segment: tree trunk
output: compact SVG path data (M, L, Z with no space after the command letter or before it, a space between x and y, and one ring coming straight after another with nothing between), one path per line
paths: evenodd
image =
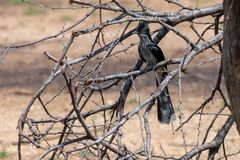
M224 36L223 41L224 39L223 46L223 69L225 81L231 106L230 109L236 123L239 134L240 132L240 1L238 0L224 0Z

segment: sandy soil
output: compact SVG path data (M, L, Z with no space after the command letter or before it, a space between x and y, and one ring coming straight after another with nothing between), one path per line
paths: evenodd
M69 34L66 35L29 47L11 50L4 60L0 74L0 149L0 159L17 159L17 121L33 94L38 90L42 83L47 77L53 64L44 56L43 51L49 51L56 57L60 55L63 46L68 40ZM34 7L26 4L15 4L2 0L0 3L0 47L2 47L21 42L27 42L57 33L61 29L68 26L81 17L87 11L83 9L75 11L60 10L34 9ZM210 60L218 56L210 50L201 55L194 61L188 71L188 74L183 76L183 99L184 115L186 119L204 100L209 95L217 76L219 61L198 66L195 65ZM154 149L154 153L162 153L161 145L167 155L178 156L182 155L184 151L181 132L172 133L172 126L160 125L157 120L154 107L150 115L150 120L152 135L152 144ZM123 140L129 149L134 150L142 148L141 135L140 129L141 123L137 115L123 129ZM176 38L175 34L169 33L166 37L160 44L167 58L180 57L184 52L186 45L180 38ZM105 69L106 73L110 73L120 71L125 71L137 60L136 47L127 55L113 60L114 63L106 64ZM142 101L154 91L154 80L151 72L148 75L139 77L136 81L136 88ZM197 141L197 129L199 116L195 116L186 126L187 148L188 150L195 146ZM83 53L89 50L87 46L91 45L90 37L86 36L77 40L71 50L69 58L79 57ZM234 153L240 150L239 144L240 140L235 128L233 125L226 139L227 154ZM178 107L178 91L177 78L169 86L176 111ZM58 99L59 107L50 109L58 114L64 113L67 109L67 95L61 99ZM39 152L35 150L31 145L24 148L25 159L35 159ZM222 102L217 98L212 103L208 105L205 111L207 113L216 112L221 106ZM203 135L213 116L203 116L201 127L200 142ZM223 117L217 120L216 124L211 131L208 141L212 139L226 118ZM130 95L127 101L127 106L126 111L130 111L135 105L136 100L134 91L131 91ZM173 7L169 8L165 2L161 7L155 0L150 0L148 3L155 7L154 9L170 10L177 10ZM52 97L57 89L62 85L62 81L59 79L48 92L44 97ZM113 101L118 95L117 89L104 94L109 102ZM190 37L191 33L188 29L186 25L182 24L177 28ZM219 3L219 0L199 3L201 7ZM85 26L80 26L77 28L83 28L91 25L93 21L97 20L97 16L90 21L86 21ZM42 116L37 106L32 113L32 115ZM196 4L194 0L185 1L189 5ZM172 124L175 129L179 124L178 120ZM134 132L132 126L139 128L139 132ZM228 158L230 159L240 159L239 155ZM83 48L79 49L78 44L84 43ZM57 1L50 1L50 5L55 5ZM65 1L61 1L61 5L67 5ZM220 151L218 157L223 155L222 149ZM174 44L173 39L178 42ZM229 113L226 109L225 113ZM6 153L6 156L2 155Z

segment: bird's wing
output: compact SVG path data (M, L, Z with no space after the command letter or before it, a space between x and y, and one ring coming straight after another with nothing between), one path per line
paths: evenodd
M165 59L164 55L161 49L155 44L153 45L149 45L149 48L153 54L157 61L158 62L164 61ZM156 72L160 72L157 74L157 77L160 83L167 75L167 72L164 72L167 70L167 66L165 64L165 66L158 68L160 69Z
M148 45L148 47L151 51L158 62L164 61L165 59L165 58L161 49L155 44L152 44Z

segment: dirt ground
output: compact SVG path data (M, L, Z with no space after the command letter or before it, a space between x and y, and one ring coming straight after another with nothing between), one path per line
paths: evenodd
M1 67L0 78L0 159L10 160L11 159L17 159L17 121L25 107L26 107L32 96L39 88L50 72L53 65L42 52L47 51L58 57L63 45L68 41L69 34L65 35L33 46L10 50L6 56ZM31 5L18 3L18 0L0 0L0 47L4 47L13 44L27 42L55 34L63 28L65 28L80 18L86 11L85 9L79 10L54 10L43 8L37 8ZM188 74L183 76L183 97L184 117L187 118L210 94L216 80L219 64L219 60L209 63L204 63L214 58L219 56L209 50L203 54L193 63L192 67L188 70ZM159 124L156 117L154 108L150 115L150 120L152 135L152 144L154 148L154 152L168 155L176 157L181 156L184 152L182 136L180 132L173 133L171 126ZM167 58L173 58L180 57L184 52L186 48L186 44L182 40L177 38L173 33L169 33L166 37L160 44ZM123 130L123 140L129 149L135 150L142 147L141 138L141 133L136 133L131 126L141 127L139 117L135 116ZM135 49L128 55L120 59L114 59L114 64L108 64L105 69L106 73L121 71L126 71L135 61L138 57ZM142 100L146 99L154 90L153 77L151 72L146 76L142 76L136 80L136 88ZM196 145L197 137L198 115L186 125L187 149L191 149ZM240 151L240 139L237 133L234 125L226 138L225 143L228 154L234 153ZM77 44L82 42L82 39L77 40L71 51L70 58L74 58L79 57L81 53L88 50L91 43L87 41L92 37L84 37L84 42L86 47L79 50ZM176 112L178 107L178 89L177 78L169 86ZM215 112L222 106L222 102L217 98L205 108L205 112L209 113ZM25 146L25 159L35 159L39 153L33 146ZM213 116L203 116L201 127L200 142L209 123ZM227 117L222 117L217 120L216 125L212 129L208 141L212 139ZM177 9L169 7L166 2L161 6L154 0L148 2L154 9L171 10ZM126 111L130 111L134 105L132 104L136 101L134 91L131 91L127 104ZM65 99L59 99L60 107L51 109L59 113L66 111L66 96ZM116 89L111 92L104 93L109 103L113 101L119 94ZM48 92L45 97L52 97L55 91L63 83L59 80ZM220 3L222 1L216 0L211 1L201 1L200 6L207 6ZM53 5L59 4L67 6L67 2L53 0L44 2ZM192 35L188 31L187 26L183 24L178 28L187 35ZM185 2L189 5L196 5L196 0L189 0ZM37 107L33 114L34 115L42 116ZM240 155L228 157L234 160L240 159ZM83 28L93 23L90 21L78 28ZM176 128L179 124L178 120L173 123L173 128ZM221 149L217 157L224 155ZM178 43L173 42L174 38ZM225 113L229 113L226 108ZM201 63L205 65L196 65Z

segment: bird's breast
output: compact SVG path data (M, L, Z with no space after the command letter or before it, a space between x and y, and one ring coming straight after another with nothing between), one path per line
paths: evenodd
M146 63L150 64L151 65L156 65L158 63L156 58L155 57L152 52L146 45L142 44L143 45L139 45L139 51L140 57L144 59Z

